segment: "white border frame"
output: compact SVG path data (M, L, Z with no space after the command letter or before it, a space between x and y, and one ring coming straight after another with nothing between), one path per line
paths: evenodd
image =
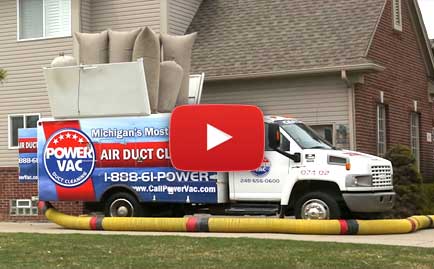
M13 149L17 149L20 147L18 146L12 146L11 127L11 117L15 117L22 116L23 118L23 125L25 130L26 126L26 116L38 116L39 118L38 122L41 118L41 113L20 113L18 114L8 114L8 129L7 127L8 133L8 149L13 150Z
M35 41L48 39L63 38L72 37L72 1L74 0L69 0L70 2L70 10L69 14L70 18L70 31L69 35L50 36L48 37L44 35L46 35L45 16L45 0L41 0L43 1L43 35L42 37L32 38L25 38L21 39L20 34L20 0L16 0L16 8L17 28L16 36L17 38L17 42Z

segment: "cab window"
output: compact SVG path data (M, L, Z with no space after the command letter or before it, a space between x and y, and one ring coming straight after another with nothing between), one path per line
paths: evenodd
M281 132L280 139L280 144L279 149L282 150L287 151L289 147L290 142L289 141ZM273 149L269 147L268 132L268 123L265 123L265 151L273 151Z

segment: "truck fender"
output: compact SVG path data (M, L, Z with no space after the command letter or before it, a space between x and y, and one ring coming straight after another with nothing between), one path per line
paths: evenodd
M289 174L288 178L286 179L282 190L281 197L280 205L283 206L288 206L293 187L298 179L298 171L292 171Z

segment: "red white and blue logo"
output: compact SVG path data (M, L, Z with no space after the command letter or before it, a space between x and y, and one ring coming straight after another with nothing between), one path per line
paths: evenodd
M251 173L256 176L260 177L264 177L269 174L269 173L271 169L271 163L268 159L264 157L260 167L259 166L256 170L252 170Z
M74 187L83 183L91 176L94 169L95 161L95 150L89 138L81 131L74 129L61 129L53 134L48 140L44 149L44 166L47 173L52 180L59 185L66 187Z

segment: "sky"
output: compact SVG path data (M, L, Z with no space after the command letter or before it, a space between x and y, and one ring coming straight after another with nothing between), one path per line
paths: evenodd
M424 20L428 35L430 39L434 39L434 0L418 0L419 5L422 13L423 19Z

